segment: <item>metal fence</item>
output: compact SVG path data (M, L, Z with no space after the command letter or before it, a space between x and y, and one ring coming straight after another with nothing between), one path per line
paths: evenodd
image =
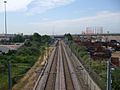
M100 76L90 68L90 66L85 64L85 63L82 59L80 55L76 50L77 46L78 47L75 43L74 45L70 44L69 44L69 46L74 54L76 55L74 56L78 56L77 57L84 67L89 74L90 76L93 80L102 90L106 90L106 82L104 82Z

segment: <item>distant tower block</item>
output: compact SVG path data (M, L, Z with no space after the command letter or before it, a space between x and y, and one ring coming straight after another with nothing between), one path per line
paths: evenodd
M103 27L101 27L101 34L103 34Z
M103 27L86 27L86 31L85 34L103 34Z
M103 34L103 27L95 27L95 34Z
M94 34L94 27L86 27L86 34Z

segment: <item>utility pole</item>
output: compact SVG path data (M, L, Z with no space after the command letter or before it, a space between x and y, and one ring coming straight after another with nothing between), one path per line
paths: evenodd
M5 15L5 36L7 33L7 16L6 9L6 5L7 1L4 1L4 5Z
M111 56L107 62L107 90L112 90L111 83L112 79L111 78Z

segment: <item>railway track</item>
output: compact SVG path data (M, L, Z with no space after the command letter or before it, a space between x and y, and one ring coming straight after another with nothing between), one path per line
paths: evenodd
M56 79L55 90L66 90L66 85L65 78L65 74L64 70L63 61L62 56L63 58L62 54L61 45L59 45L59 54L57 64L57 72Z
M89 84L85 82L85 78L86 80L85 75L85 70L84 72L85 69L80 62L76 57L76 56L72 54L74 53L72 53L70 48L67 46L66 45L67 52L69 56L70 58L71 56L71 61L73 65L74 69L75 72L76 70L76 74L78 78L79 82L81 86L81 90L91 90L89 86L87 85Z
M33 90L43 90L47 89L48 84L47 86L48 83L49 85L48 81L53 73L52 70L54 68L51 68L55 66L53 64L54 62L57 57L57 52L58 48L56 47L55 47L52 53L51 54L51 55L47 63L48 63L44 71L43 72L42 76L39 77L42 77L37 79L39 80L37 80ZM51 86L50 84L49 86ZM49 88L49 90L50 90L50 89Z
M46 82L44 90L54 90L55 88L54 87L56 79L56 75L57 69L56 70L58 58L58 51L59 47L57 45L57 48L54 58L52 62L51 69L49 73L47 73L48 75L47 81Z
M67 53L65 45L64 46L63 42L59 41L56 45L56 46L52 53L51 54L50 58L48 59L48 63L45 65L47 65L42 73L40 77L37 81L33 90L80 90L81 87L77 76L73 66L74 66L70 60L68 53Z
M75 71L72 63L70 57L67 52L66 49L66 47L62 41L63 52L64 51L66 58L68 64L69 70L71 77L74 89L72 90L80 90L81 88L80 84L78 80L78 78Z
M62 54L63 55L62 59L63 58L64 69L65 73L64 73L66 80L65 78L66 85L66 89L69 90L74 90L74 88L71 75L69 69L67 61L65 55L64 51ZM62 50L63 52L63 48L62 46Z

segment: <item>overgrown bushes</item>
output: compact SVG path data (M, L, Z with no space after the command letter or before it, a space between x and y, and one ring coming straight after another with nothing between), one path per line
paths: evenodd
M107 81L107 64L105 58L104 60L102 59L103 60L98 59L100 60L95 60L91 59L88 53L87 52L86 48L83 46L78 45L74 43L73 43L71 44L70 45L71 49L72 47L73 52L75 52L77 57L79 58L83 58L81 59L85 66L90 66L91 69L98 75L99 75L100 79L99 83L104 84L102 85L107 86L105 85ZM119 80L120 76L120 68L113 67L116 69L114 70L112 70L112 89L115 90L120 90L120 83L119 85L120 81L120 78Z
M30 36L26 36L27 38L25 39L28 39L26 44L22 47L20 48L15 52L11 52L7 54L0 54L0 90L7 90L8 88L8 73L7 75L8 69L8 61L12 62L11 63L12 73L12 85L14 85L20 78L24 76L24 75L33 65L37 60L39 56L43 53L45 49L48 45L48 41L50 40L50 37L46 35L42 36L37 33L34 33L34 34ZM19 35L18 36L17 35L15 39L14 37L14 42L20 42L18 41L22 42L25 38L23 35L23 37ZM28 43L28 40L30 42ZM27 45L29 44L30 44L31 45Z

